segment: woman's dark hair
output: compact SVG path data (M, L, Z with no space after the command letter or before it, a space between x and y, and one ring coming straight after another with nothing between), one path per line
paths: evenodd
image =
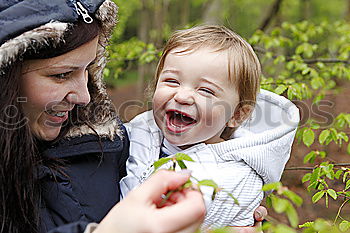
M27 123L27 119L23 113L21 105L22 98L19 93L20 88L21 70L23 60L32 59L42 59L55 57L66 53L75 49L99 35L99 21L95 20L92 24L87 24L81 21L73 24L65 34L63 42L53 47L50 42L46 47L35 50L28 49L24 55L15 62L6 67L3 75L0 75L0 179L0 233L38 233L40 225L39 213L40 193L40 184L37 178L39 165L46 165L47 159L41 157L38 144L38 140L33 136Z

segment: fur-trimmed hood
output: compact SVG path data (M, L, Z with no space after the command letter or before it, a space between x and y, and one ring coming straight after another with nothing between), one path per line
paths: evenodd
M79 113L94 119L89 122L93 129L82 123L71 128L66 137L74 137L89 134L95 134L96 132L101 136L112 138L116 135L120 135L120 124L116 119L117 115L114 107L110 99L108 98L105 86L103 82L103 70L107 61L105 48L111 35L116 22L117 12L117 6L110 0L29 0L25 1L11 0L2 0L0 3L0 71L3 76L7 66L21 58L28 48L35 49L39 49L49 42L55 44L61 42L64 34L70 24L77 21L80 16L89 21L89 16L93 15L97 20L101 21L102 29L100 33L96 59L88 69L91 78L89 86L91 101L88 105L80 109Z

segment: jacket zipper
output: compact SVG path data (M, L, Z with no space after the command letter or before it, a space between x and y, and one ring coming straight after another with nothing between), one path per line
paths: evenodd
M89 15L87 9L78 1L75 2L77 3L73 3L76 9L77 14L82 16L84 21L84 22L89 24L93 22L93 18Z

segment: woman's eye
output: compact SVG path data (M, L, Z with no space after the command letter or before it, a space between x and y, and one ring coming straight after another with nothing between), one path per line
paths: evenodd
M215 96L215 92L210 89L206 88L200 88L199 90L206 93L207 94L209 94Z
M63 73L62 73L51 75L49 76L52 77L53 77L60 80L64 80L69 78L69 75L73 72L71 71Z

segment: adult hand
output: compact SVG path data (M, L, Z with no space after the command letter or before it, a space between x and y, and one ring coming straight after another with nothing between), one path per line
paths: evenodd
M205 215L205 205L201 193L197 191L188 189L178 192L170 197L168 201L164 204L161 196L169 191L177 189L189 179L190 174L173 172L162 170L154 174L144 183L139 187L129 193L123 200L113 207L113 208L101 222L93 233L121 232L125 233L152 232L193 232L199 227L203 220Z
M262 223L262 222L267 215L267 209L263 206L259 206L254 212L254 218L256 222L254 226L252 227L235 227L233 228L235 233L262 233L262 231L258 231L258 228L261 227Z

